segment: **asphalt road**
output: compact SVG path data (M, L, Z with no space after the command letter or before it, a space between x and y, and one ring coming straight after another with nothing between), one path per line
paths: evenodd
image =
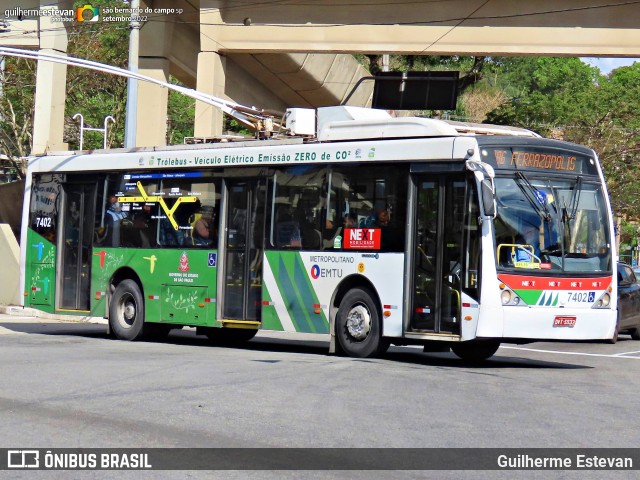
M354 359L328 355L328 337L261 333L243 348L212 347L192 330L174 331L166 342L125 342L107 338L105 324L69 323L0 314L0 447L10 448L301 447L537 448L634 448L640 446L640 343L622 335L617 345L594 343L538 343L522 346L504 345L492 359L480 366L465 365L451 353L423 353L419 348L395 347L382 359ZM619 478L636 478L631 472L412 472L305 472L304 478ZM0 478L269 478L302 478L300 472L74 472L4 472L0 472Z

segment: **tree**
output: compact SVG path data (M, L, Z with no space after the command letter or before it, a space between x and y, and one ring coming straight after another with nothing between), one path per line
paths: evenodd
M640 88L640 63L635 65L614 70L608 77L601 78L589 98L581 99L586 114L576 118L573 124L565 128L565 136L567 140L588 145L598 153L605 174L614 212L634 222L640 218L640 180L638 176L638 165L640 161Z
M4 70L0 70L0 83L2 87L2 93L0 97L0 152L8 157L9 162L19 178L23 177L23 166L20 159L26 157L31 150L32 138L32 119L34 102L35 80L35 63L23 59L5 58Z
M122 146L124 141L124 129L126 110L126 78L82 68L70 67L67 73L67 98L65 108L65 139L73 150L79 148L79 126L72 117L77 113L82 113L86 125L93 127L102 127L105 117L110 114L115 120L113 127L108 130L107 146ZM86 59L122 68L127 68L128 58L128 49L122 47L128 45L129 27L127 22L82 22L73 24L69 33L69 41L67 51L70 56ZM103 138L99 132L85 132L84 149L102 148ZM110 0L92 3L96 7L123 6L121 1ZM82 7L86 2L79 1L75 6Z
M585 64L577 58L555 57L509 57L492 59L500 74L497 86L505 92L508 100L487 115L487 122L492 123L519 126L537 131L543 134L548 134L553 126L571 124L576 120L590 114L586 103L592 95L597 85L603 79L597 69Z

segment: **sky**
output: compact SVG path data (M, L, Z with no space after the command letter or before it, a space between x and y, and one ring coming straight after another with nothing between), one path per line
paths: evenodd
M601 57L581 57L582 61L590 65L595 66L599 68L603 74L607 74L618 67L631 65L635 62L640 62L640 58L623 58Z

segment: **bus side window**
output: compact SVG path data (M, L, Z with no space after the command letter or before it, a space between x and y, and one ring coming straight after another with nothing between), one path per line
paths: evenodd
M295 220L288 206L281 206L276 213L275 228L276 247L301 247L301 237L299 224Z

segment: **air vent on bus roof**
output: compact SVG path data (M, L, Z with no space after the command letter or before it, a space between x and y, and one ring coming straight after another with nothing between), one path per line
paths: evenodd
M445 120L445 122L455 128L457 132L463 135L506 135L515 136L536 137L540 137L540 135L532 131L523 128L499 125L464 122Z
M457 136L458 134L453 127L439 120L411 117L393 118L388 112L381 110L346 106L318 108L317 113L318 132L317 137L319 141L331 141L365 139L397 138L447 136Z

